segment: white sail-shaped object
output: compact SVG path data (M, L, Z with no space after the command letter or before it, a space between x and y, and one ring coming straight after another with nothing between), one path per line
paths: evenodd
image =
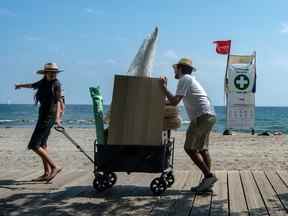
M152 69L154 60L155 52L155 46L157 41L158 35L158 28L156 27L153 33L152 33L145 39L143 43L130 66L127 74L133 76L147 77L151 77Z

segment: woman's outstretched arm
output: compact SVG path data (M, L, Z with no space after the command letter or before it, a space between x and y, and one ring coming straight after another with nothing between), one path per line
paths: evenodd
M30 84L15 84L15 89L26 88L33 88L32 85L32 83L28 83Z

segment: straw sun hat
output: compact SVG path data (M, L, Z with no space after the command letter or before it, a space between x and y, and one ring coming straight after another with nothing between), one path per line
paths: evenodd
M43 69L39 70L35 73L40 74L42 75L46 73L44 72L51 72L58 73L63 71L64 70L59 70L59 69L56 63L49 63L45 64Z
M174 69L178 66L176 65L184 65L188 66L192 68L192 71L196 71L196 68L193 66L192 61L191 59L187 58L181 58L177 64L172 65L172 66Z

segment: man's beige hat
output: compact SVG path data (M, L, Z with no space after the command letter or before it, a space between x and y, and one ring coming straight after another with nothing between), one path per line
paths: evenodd
M173 65L172 67L175 69L177 66L178 65L184 65L188 66L192 68L192 71L196 71L196 68L193 66L192 61L191 59L187 58L181 58L178 63Z
M43 69L42 70L38 70L37 73L38 74L42 74L42 75L46 73L44 72L53 72L58 73L63 71L64 70L59 70L59 69L56 63L49 63L45 64Z

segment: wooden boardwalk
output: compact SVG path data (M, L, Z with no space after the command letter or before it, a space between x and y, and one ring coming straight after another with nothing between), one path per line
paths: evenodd
M100 216L105 215L152 215L156 216L169 215L197 216L206 215L233 215L237 216L246 215L288 215L288 171L216 171L216 175L219 180L215 185L213 193L200 194L196 194L189 191L190 187L198 184L201 179L201 174L197 172L181 171L175 171L176 180L173 186L166 191L162 196L152 196L149 186L151 181L156 175L133 173L130 175L122 174L118 174L118 181L114 187L102 193L96 193L91 184L94 178L91 172L84 170L64 170L55 180L52 184L45 184L33 183L28 180L34 177L41 173L23 172L18 171L8 172L3 169L0 173L0 216L21 215L92 215Z

